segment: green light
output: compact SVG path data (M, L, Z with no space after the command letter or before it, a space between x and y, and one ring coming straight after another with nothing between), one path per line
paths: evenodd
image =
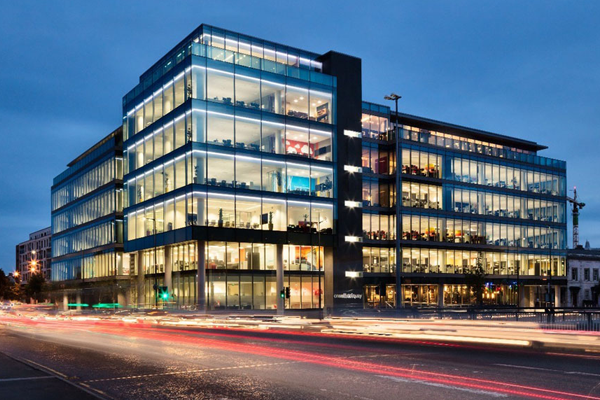
M168 293L163 293L162 296L163 299L166 300L167 300L169 296Z
M70 307L89 307L89 304L83 303L68 303L67 306Z
M122 308L122 306L118 303L100 303L92 306L94 308Z

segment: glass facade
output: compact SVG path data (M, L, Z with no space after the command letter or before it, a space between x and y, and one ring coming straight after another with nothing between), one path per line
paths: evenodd
M52 281L60 281L112 277L129 274L123 267L123 172L122 133L120 127L69 164L69 168L55 178L51 193L52 247Z
M370 277L364 287L365 305L373 307L396 307L397 295L406 305L467 305L476 301L472 288L465 284L466 275L479 265L489 280L483 300L489 304L518 304L540 305L539 292L549 275L559 280L565 277L566 225L566 166L564 162L539 156L535 153L542 147L530 142L517 143L520 140L401 114L397 116L386 107L363 102L362 128L363 214L363 270L366 277L382 276L374 281ZM527 280L520 286L525 298L518 300L516 279ZM401 186L398 194L401 198L397 208L394 194L398 181ZM405 282L398 296L395 283L398 279ZM397 267L396 242L403 263ZM400 165L397 180L395 164L397 158ZM448 281L464 283L452 286ZM396 144L396 127L400 138Z
M202 24L139 77L139 83L122 98L122 132L111 134L70 164L68 169L55 178L52 190L53 280L130 276L132 302L139 307L158 306L157 286L167 286L169 294L164 306L191 307L206 298L207 309L311 309L321 307L326 297L332 306L377 307L467 305L475 301L466 276L480 266L487 277L485 299L488 304L538 304L542 283L551 276L560 281L565 275L566 235L566 162L537 155L544 147L532 142L404 114L392 113L387 106L362 102L362 113L354 113L361 101L361 83L357 77L358 59L336 53L321 55ZM331 296L324 296L325 276L335 276ZM286 286L291 291L288 299L279 297ZM338 77L345 87L338 99Z
M278 297L275 292L276 260L281 259L283 271L298 271L287 278L292 294L286 308L315 308L313 281L323 276L324 246L305 245L304 235L314 243L335 233L336 167L336 79L322 73L316 55L204 26L189 37L189 43L170 53L140 78L140 84L123 98L126 248L130 258L142 260L145 275L160 274L168 286L171 281L174 298L182 298L180 305L196 302L198 289L190 290L198 262L197 245L205 242L206 293L208 306L214 308L274 308ZM261 231L273 234L251 242L206 241L201 238L213 237L212 231ZM153 284L146 283L147 291L138 293L138 302L153 302ZM157 236L168 245L155 246ZM162 265L155 270L148 263ZM145 276L148 283L156 277ZM184 238L176 232L185 230ZM188 274L187 279L174 274Z

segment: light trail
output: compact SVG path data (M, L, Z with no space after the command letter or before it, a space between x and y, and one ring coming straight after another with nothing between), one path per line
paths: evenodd
M281 349L257 344L238 343L228 340L209 338L214 337L249 340L259 342L274 342L282 344L295 344L349 350L372 351L356 346L321 343L317 344L298 340L274 338L264 338L250 337L234 333L208 332L160 327L154 324L127 324L123 322L97 320L93 321L64 321L56 320L48 321L25 318L12 318L10 325L19 327L60 329L72 334L74 330L130 338L166 342L171 342L223 351L235 352L304 363L371 374L378 376L383 375L412 380L495 392L534 398L554 400L570 400L579 399L600 400L600 397L498 381L393 366L354 360L345 357L331 356L305 351ZM315 333L302 333L313 336L333 337L329 335ZM285 331L268 331L272 333L290 335ZM390 341L386 338L369 338L374 339ZM255 330L246 330L256 334Z

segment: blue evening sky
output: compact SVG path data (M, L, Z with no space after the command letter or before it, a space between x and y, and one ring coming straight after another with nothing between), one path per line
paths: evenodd
M8 272L15 269L15 245L28 238L28 233L50 225L50 189L52 178L64 170L66 164L121 123L121 98L137 83L140 74L202 22L316 52L337 50L363 59L363 98L368 101L383 102L382 97L393 90L403 96L400 111L527 139L550 146L540 154L568 161L568 187L577 186L582 200L587 202L580 223L581 241L590 240L593 247L600 247L600 205L598 136L600 80L600 1L576 1L348 1L126 1L99 2L35 1L3 1L0 16L0 119L1 123L0 172L0 267Z

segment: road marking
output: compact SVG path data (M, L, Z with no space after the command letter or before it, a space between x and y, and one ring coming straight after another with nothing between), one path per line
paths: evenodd
M30 380L49 379L54 379L57 377L51 376L40 376L38 377L32 377L16 378L12 378L0 379L0 383L5 382L19 381Z
M600 374L590 373L574 371L568 371L563 373L566 373L564 374L580 375L587 376L591 376L600 377Z
M84 381L85 383L89 383L124 380L137 379L160 376L167 376L187 374L209 372L227 370L242 369L259 367L272 366L282 365L289 364L294 364L298 362L293 361L291 362L269 363L226 367L212 368L168 372L160 373L129 376L108 378L88 380Z
M48 371L65 379L68 379L68 376L57 371L46 366L40 364L28 359L23 358L24 361L37 366Z
M546 371L555 372L559 372L559 370L544 368L536 367L522 366L518 365L506 364L497 363L492 365L521 369L534 370Z
M477 389L473 389L448 385L439 383L423 381L416 379L410 379L388 376L383 375L379 375L379 377L392 380L397 382L410 383L415 383L435 387L449 389L472 393L481 395L485 395L498 398L505 398L509 396L507 394L488 391Z
M537 367L522 366L518 365L506 364L494 364L492 365L514 368L532 370L536 370L552 372L558 372L566 374L573 375L591 376L600 377L600 374L584 372L576 371L566 371L554 369L550 369Z

